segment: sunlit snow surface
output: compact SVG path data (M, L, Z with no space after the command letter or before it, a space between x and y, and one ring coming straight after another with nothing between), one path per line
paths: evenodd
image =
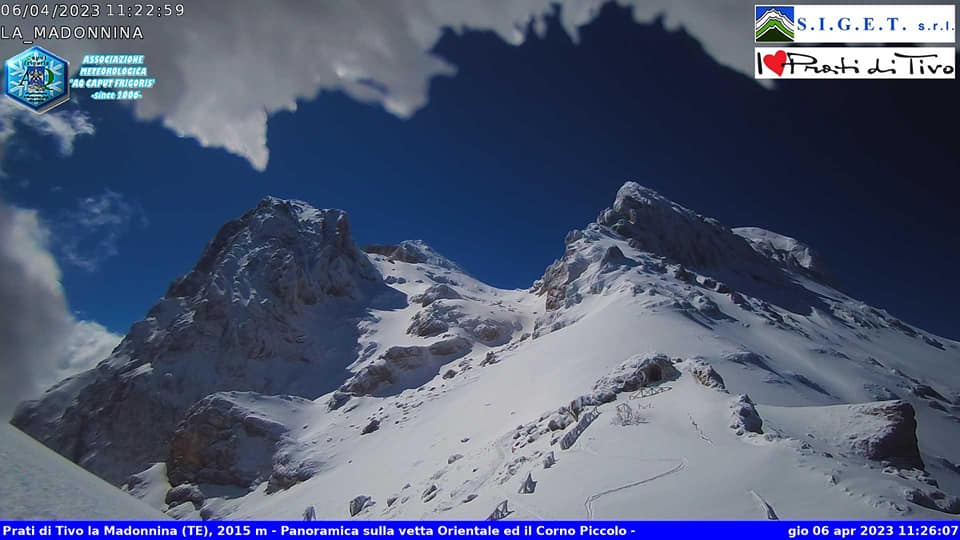
M906 502L905 490L930 488L916 471L899 471L842 451L852 433L822 428L840 415L831 404L871 402L892 397L877 394L886 388L915 403L920 419L920 444L928 470L946 492L956 493L960 478L938 458L960 459L960 435L956 418L912 396L898 370L942 388L958 388L957 345L942 339L943 350L895 331L854 329L816 312L805 318L777 309L794 328L780 327L761 314L736 306L728 296L678 282L669 276L625 267L603 274L584 271L583 286L597 291L561 313L561 329L495 349L499 363L477 368L487 349L479 345L469 356L473 368L464 372L460 359L435 370L437 377L417 388L398 388L379 397L354 398L341 410L328 412L322 398L312 413L299 412L288 424L301 426L294 449L324 464L317 476L284 492L266 495L262 486L241 499L221 502L221 516L297 518L309 504L320 518L347 518L349 499L365 494L375 501L356 518L486 518L501 500L510 500L511 518L578 519L766 519L768 506L780 519L847 518L949 518L953 516ZM663 352L680 359L703 357L722 375L731 394L748 393L758 404L766 435L738 435L730 427L731 396L698 384L686 372L651 396L629 394L599 408L601 415L570 450L561 451L547 434L514 451L516 429L590 391L594 382L632 354ZM478 312L490 304L502 307L501 317L521 320L522 331L534 333L535 320L543 315L543 299L521 291L495 290L460 274L444 273L469 300L440 301ZM365 338L376 343L423 343L403 332L419 305L383 314ZM437 268L373 258L383 273L404 279L395 286L413 297L433 282L425 274L441 273ZM698 294L709 297L730 319L708 320L694 310L676 308L675 299ZM614 425L616 405L628 403L644 420L636 425ZM859 305L841 294L798 276L803 285L842 305ZM761 366L729 360L748 350L765 359ZM628 257L645 257L622 241L604 238L599 245L618 245ZM537 483L533 494L517 493L528 472ZM359 435L368 418L382 419L378 432ZM543 459L552 450L557 464L544 470ZM459 371L451 380L439 377L450 368ZM423 497L435 484L437 495Z
M163 519L163 515L155 509L108 484L55 453L8 424L2 423L0 427L0 519L112 520L146 520Z

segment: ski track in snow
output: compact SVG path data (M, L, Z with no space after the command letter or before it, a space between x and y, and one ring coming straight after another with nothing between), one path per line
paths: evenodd
M587 516L587 520L594 520L594 510L593 506L596 501L606 496L629 489L643 485L680 472L686 467L687 463L686 457L679 460L656 460L659 461L672 461L677 462L675 466L668 470L643 479L593 494L586 498L584 504Z

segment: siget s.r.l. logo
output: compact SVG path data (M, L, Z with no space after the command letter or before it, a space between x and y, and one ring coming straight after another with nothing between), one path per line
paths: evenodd
M37 113L43 113L69 100L69 65L67 61L39 46L34 46L4 61L4 92L7 97Z
M792 43L795 39L795 22L793 6L759 6L755 7L755 41L763 43Z

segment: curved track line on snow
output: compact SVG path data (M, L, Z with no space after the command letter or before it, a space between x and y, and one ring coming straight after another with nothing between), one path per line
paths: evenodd
M643 485L668 476L678 473L686 467L687 463L686 458L681 458L673 468L658 474L640 480L596 493L587 497L584 503L588 520L594 520L594 514L593 506L596 501L603 497L638 486Z

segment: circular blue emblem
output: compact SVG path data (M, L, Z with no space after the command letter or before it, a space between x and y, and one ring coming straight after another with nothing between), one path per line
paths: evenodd
M38 113L43 113L69 100L69 66L67 61L38 46L34 46L6 60L4 68L4 92L8 97Z

